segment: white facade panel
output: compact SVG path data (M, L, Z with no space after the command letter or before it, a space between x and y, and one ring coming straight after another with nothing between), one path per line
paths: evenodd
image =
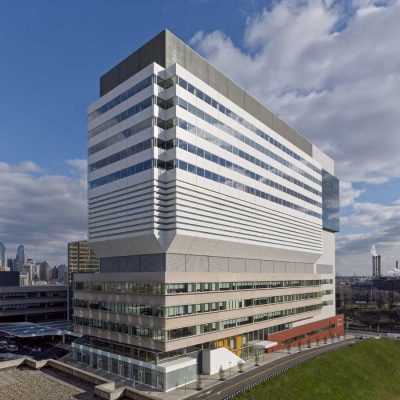
M122 257L124 268L143 268L140 272L158 271L157 279L166 284L172 276L168 271L175 271L178 284L193 281L199 292L199 282L240 282L264 280L300 281L308 279L317 282L301 288L287 286L284 290L295 295L318 291L318 297L284 300L275 304L259 303L257 308L229 309L211 314L195 315L161 321L148 318L144 324L152 329L160 326L171 328L171 337L161 344L161 338L147 336L143 343L153 343L159 349L178 349L180 344L193 345L188 337L173 338L175 329L195 328L197 344L224 338L228 334L198 325L225 323L228 318L251 318L229 330L232 336L280 325L282 329L335 316L334 298L335 252L335 234L322 229L322 168L333 174L333 161L313 146L313 157L306 153L179 65L175 65L166 70L153 63L112 90L89 107L89 114L109 103L145 78L154 74L163 79L173 77L170 88L165 88L155 79L151 85L88 122L91 130L119 115L142 100L152 97L151 106L89 138L89 147L102 148L89 156L88 164L99 163L88 173L89 221L89 242L101 259L113 258L116 266ZM175 76L182 78L236 114L236 120L178 85ZM208 296L210 303L224 293L195 293L194 289L189 293L170 301L171 307L188 306L179 299L191 297L193 304ZM130 135L124 131L148 119L152 125ZM243 290L226 295L232 301L244 301L247 292ZM196 107L197 115L179 103L177 97ZM114 321L132 323L141 317L124 316ZM332 272L320 274L317 265L332 265ZM145 149L131 149L150 139L152 145ZM155 255L166 263L155 266L150 262ZM269 311L289 313L262 319ZM132 344L141 341L132 333ZM190 123L195 129L185 127L184 123ZM255 289L248 291L255 299ZM244 126L243 120L255 127ZM261 135L254 127L266 133ZM94 333L101 330L95 325ZM155 294L149 291L149 298Z

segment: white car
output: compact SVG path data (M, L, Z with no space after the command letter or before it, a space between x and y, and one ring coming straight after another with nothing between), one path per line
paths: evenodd
M17 352L18 350L18 346L16 345L10 344L5 346L8 351L13 352Z

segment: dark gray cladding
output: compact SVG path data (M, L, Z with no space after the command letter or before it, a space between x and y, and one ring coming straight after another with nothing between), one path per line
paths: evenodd
M247 273L313 273L313 264L269 260L245 259L199 255L183 254L161 253L157 254L151 254L100 258L100 273L126 272L212 272Z
M153 62L165 68L177 63L183 67L253 116L278 133L287 140L312 157L312 144L305 138L294 130L215 68L208 62L168 30L164 30L109 71L100 78L100 96L102 96Z
M149 254L145 255L124 256L116 257L109 257L100 259L100 273L123 272L165 272L166 268L166 258L165 254Z
M165 45L166 44L165 35L166 31L164 30L118 64L100 78L100 96L102 96L147 66L154 62L164 67L165 69L165 56L166 52Z

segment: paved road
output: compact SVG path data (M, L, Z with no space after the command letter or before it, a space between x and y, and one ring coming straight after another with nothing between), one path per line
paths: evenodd
M234 377L219 384L209 389L205 389L187 398L191 400L222 400L264 380L286 369L322 354L347 346L359 340L352 338L335 343L321 346L283 357L272 362Z
M363 336L368 337L376 337L380 335L382 335L384 336L385 334L375 331L371 331L355 329L347 329L347 333L357 337Z

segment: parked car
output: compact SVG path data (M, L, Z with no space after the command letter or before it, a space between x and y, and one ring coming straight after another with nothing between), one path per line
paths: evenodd
M18 350L18 346L13 344L9 344L5 346L6 350L10 351L11 352L17 352Z

